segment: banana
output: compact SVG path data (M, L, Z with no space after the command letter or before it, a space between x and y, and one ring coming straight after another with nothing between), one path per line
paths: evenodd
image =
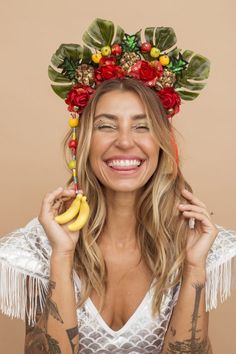
M83 196L81 200L80 212L76 219L73 223L68 225L68 229L71 231L77 231L81 229L86 223L88 219L90 210L89 206L86 200L86 196Z
M72 220L79 212L81 203L82 196L83 195L79 193L74 200L71 205L65 212L61 214L56 216L54 219L57 223L62 224L64 224Z

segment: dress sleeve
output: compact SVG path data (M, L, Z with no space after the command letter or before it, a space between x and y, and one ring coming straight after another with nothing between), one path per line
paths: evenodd
M50 271L50 260L52 251L51 246L43 227L37 217L33 217L24 227L16 229L8 234L0 237L0 311L4 314L13 318L23 319L25 322L27 314L28 325L34 325L36 321L36 310L44 311L48 290ZM74 268L73 271L73 277L77 302L79 300L80 290L80 281Z
M36 316L37 303L42 311L44 306L48 289L49 269L49 262L51 251L50 244L44 230L37 217L35 217L26 224L26 226L19 228L0 238L0 309L4 315L21 319L25 321L25 315L27 314L29 324L35 324Z
M231 295L230 292L231 288L235 286L235 271L234 264L236 252L236 231L229 229L227 229L222 226L215 224L219 231L212 246L209 251L207 258L206 269L206 276L207 278L205 286L206 311L209 311L217 307L218 297L220 297L221 303L227 299Z
M218 234L215 239L215 240L208 253L206 264L206 272L205 295L206 311L209 311L217 307L218 297L220 297L221 303L225 301L230 295L230 291L235 285L235 264L234 264L236 252L236 231L227 229L222 226L215 224L218 230ZM172 296L173 308L177 303L180 291L182 281L180 280L176 286L173 290Z

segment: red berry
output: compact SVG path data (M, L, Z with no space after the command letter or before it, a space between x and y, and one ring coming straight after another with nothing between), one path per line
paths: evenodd
M112 46L111 50L113 55L120 55L122 52L122 48L119 44L116 44L112 45Z
M69 148L77 149L76 148L78 143L77 140L71 139L73 140L70 140L68 144Z
M145 42L141 44L141 51L144 52L150 52L150 51L152 47L151 43L147 42Z
M78 191L78 187L77 184L74 183L73 187L74 191Z

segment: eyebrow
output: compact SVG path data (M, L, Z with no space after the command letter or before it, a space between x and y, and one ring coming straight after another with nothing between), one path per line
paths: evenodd
M102 116L112 120L118 120L118 117L115 115L106 113L102 113L94 117L94 121L100 117L102 117ZM148 118L146 116L146 114L137 114L132 116L132 120L136 120L144 118Z

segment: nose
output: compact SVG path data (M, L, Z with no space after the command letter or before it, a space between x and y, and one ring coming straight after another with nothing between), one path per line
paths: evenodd
M118 133L118 135L115 142L115 146L126 149L134 146L135 144L134 138L130 129L121 129Z

